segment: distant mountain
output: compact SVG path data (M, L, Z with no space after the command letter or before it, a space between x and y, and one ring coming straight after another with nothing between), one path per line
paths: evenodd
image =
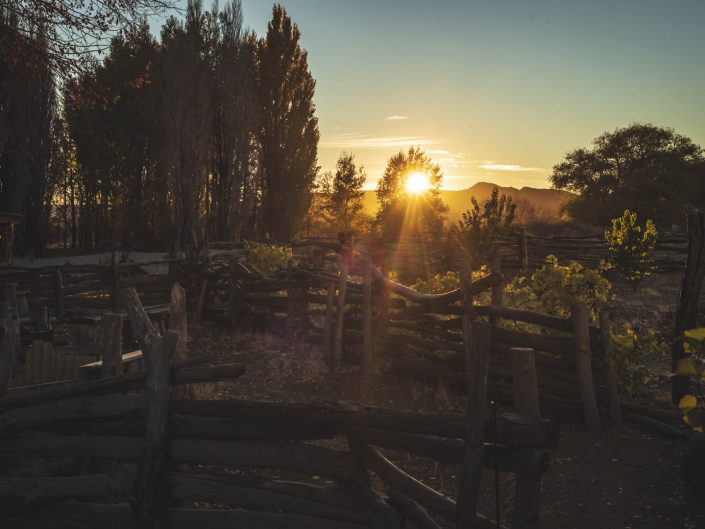
M441 190L441 198L449 208L448 219L453 222L459 220L463 212L471 208L471 197L473 196L479 201L480 205L491 196L492 189L498 186L499 193L511 196L514 201L518 203L517 213L521 214L522 207L533 207L539 216L547 218L557 218L560 213L560 208L563 202L573 195L564 191L549 189L525 187L519 189L512 187L505 187L485 182L480 182L464 190ZM372 214L376 213L378 206L375 190L367 190L365 194L364 201L365 209Z

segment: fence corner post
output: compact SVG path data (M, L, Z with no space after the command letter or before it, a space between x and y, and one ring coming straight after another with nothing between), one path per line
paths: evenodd
M577 303L571 307L574 344L576 359L576 371L584 419L588 430L595 432L601 431L599 412L594 385L592 367L592 355L590 343L588 311L584 303Z

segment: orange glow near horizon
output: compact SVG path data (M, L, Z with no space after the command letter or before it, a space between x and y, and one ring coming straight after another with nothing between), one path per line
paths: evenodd
M430 182L427 174L423 172L417 171L418 172L413 172L408 175L406 180L405 187L407 193L414 195L419 195L430 189Z

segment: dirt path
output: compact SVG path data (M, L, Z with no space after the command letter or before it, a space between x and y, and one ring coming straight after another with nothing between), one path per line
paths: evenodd
M649 529L654 528L705 529L705 498L699 498L680 483L679 466L683 443L666 440L653 434L627 426L615 435L587 433L580 425L562 424L561 445L553 454L552 464L543 479L541 524L544 529ZM269 335L233 333L217 325L206 324L192 328L193 350L213 352L220 361L240 361L248 367L248 374L235 382L218 384L211 388L211 396L268 400L349 400L403 409L426 410L463 410L462 398L442 386L408 381L389 374L363 378L356 368L334 375L328 374L317 355L295 343L285 342ZM408 471L431 486L452 496L456 469L451 465L443 466L418 458L405 457L403 464ZM491 514L495 510L494 480L492 472L486 472L483 483L482 511ZM512 479L507 475L501 475L500 500L503 519L508 520L511 513Z

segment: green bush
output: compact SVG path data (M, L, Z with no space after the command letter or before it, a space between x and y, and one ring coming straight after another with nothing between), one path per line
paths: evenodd
M690 394L683 396L678 404L683 414L684 421L696 431L702 433L705 426L705 393L703 385L705 384L705 328L701 327L685 331L681 337L685 351L690 355L678 362L675 376L681 376L689 378L691 382L691 389Z
M262 273L269 275L277 270L286 268L288 262L292 256L291 249L282 246L272 245L264 243L246 242L246 248L248 252L247 257L247 263L253 266Z
M621 217L612 219L612 228L606 231L604 235L609 247L610 261L628 283L636 290L638 283L645 277L651 274L654 267L651 255L655 246L657 238L657 230L652 220L647 220L643 228L637 224L637 214L627 209Z
M650 378L650 374L648 366L649 361L657 359L667 349L666 345L658 340L653 330L648 330L644 332L637 332L630 324L624 323L621 332L611 332L612 344L612 359L615 376L620 387L625 393L631 396L643 396L646 385Z

